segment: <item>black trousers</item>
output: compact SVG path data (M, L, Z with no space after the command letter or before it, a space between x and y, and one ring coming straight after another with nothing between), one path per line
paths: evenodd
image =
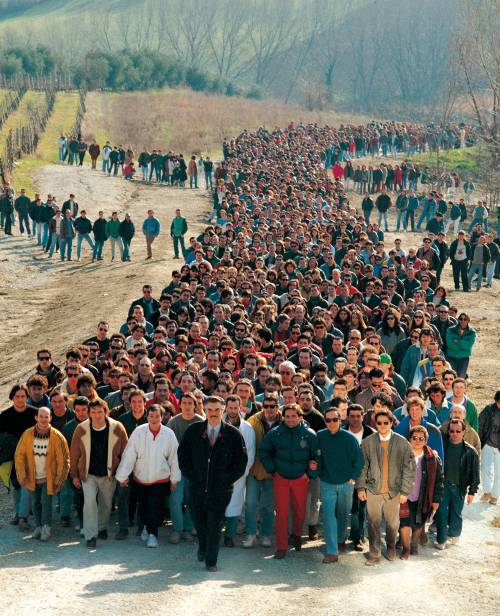
M144 523L148 534L152 534L158 537L158 529L162 524L164 517L166 496L169 492L170 487L170 483L157 483L149 485L143 485L133 480L133 490L137 496L139 513L140 520Z
M468 261L465 259L461 261L452 261L452 269L455 289L458 290L460 287L460 278L462 279L462 283L464 291L466 291L469 289L468 278Z
M199 543L199 553L205 557L205 562L207 566L216 566L220 542L222 525L226 508L231 498L231 494L217 495L214 497L190 493L190 500L191 512Z

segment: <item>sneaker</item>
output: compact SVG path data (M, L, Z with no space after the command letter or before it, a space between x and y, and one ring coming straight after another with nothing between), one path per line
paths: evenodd
M488 492L484 492L480 499L480 502L484 502L489 503L490 499L492 495Z
M88 549L95 549L96 547L96 539L95 537L86 541L86 545Z
M445 550L447 547L447 541L446 541L442 543L435 542L434 545L438 550Z
M142 541L147 541L149 536L149 535L146 529L143 529L141 533L140 537Z
M375 566L379 564L380 564L381 559L378 557L369 556L365 562L365 565L368 566Z
M217 572L218 570L216 565L206 565L206 570L209 572Z
M36 527L33 532L32 534L32 538L37 539L38 539L41 537L42 531L42 527Z
M271 537L267 536L262 536L260 540L260 543L262 547L271 547L272 543L271 541Z
M253 548L255 544L256 535L254 534L249 534L243 539L242 544L243 548ZM262 541L261 539L261 543L262 545Z
M158 541L155 535L151 534L149 534L146 545L149 548L158 548Z
M294 547L296 551L301 551L302 544L302 540L301 536L296 535L292 535L293 547Z
M181 539L181 533L177 531L174 530L170 535L169 540L170 543L175 545L179 544L179 543Z
M310 539L311 541L317 539L319 535L317 525L309 525L308 530L309 541Z
M192 533L189 531L184 531L182 534L182 539L187 542L191 543L194 541L194 537Z
M41 541L46 541L50 538L51 534L51 530L50 526L46 525L45 524L42 528L40 537Z
M325 555L322 561L323 564L326 564L335 563L339 561L338 555Z
M457 545L459 542L460 538L459 536L455 536L453 537L449 537L449 543L452 545Z

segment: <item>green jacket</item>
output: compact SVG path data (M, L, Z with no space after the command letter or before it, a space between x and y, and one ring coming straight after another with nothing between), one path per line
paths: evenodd
M129 411L118 417L118 421L122 423L127 433L127 436L130 437L135 428L146 423L147 423L147 416L146 412L137 422L131 411Z
M321 480L330 484L343 484L352 479L357 479L360 475L363 464L363 456L357 439L349 432L343 429L338 430L334 435L327 428L319 431L317 435L318 441L318 448L320 453L318 473Z
M309 470L309 460L319 461L317 434L308 427L306 423L302 421L297 427L290 429L284 423L268 432L261 444L259 453L261 462L268 473L277 473L283 477L291 480L301 478L305 473L311 478L317 477L317 471Z
M107 221L105 231L107 236L116 239L120 237L119 232L120 220L115 220L111 219Z
M446 332L446 339L447 357L458 358L456 359L469 358L471 355L473 346L475 343L477 335L475 330L472 327L468 326L463 334L459 335L460 324L456 324L448 328Z

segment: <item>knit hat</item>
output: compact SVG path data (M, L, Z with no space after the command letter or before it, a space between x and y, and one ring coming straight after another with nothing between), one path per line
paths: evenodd
M386 353L384 353L380 355L379 362L381 364L388 364L388 365L392 364L392 361L390 355Z

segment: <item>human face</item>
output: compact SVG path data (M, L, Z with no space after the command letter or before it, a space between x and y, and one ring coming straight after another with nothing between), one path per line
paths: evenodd
M448 431L449 437L452 444L457 444L461 443L463 439L464 433L460 424L450 424Z
M465 384L461 382L457 382L453 387L453 393L455 397L461 399L464 397L465 393Z
M88 419L88 407L85 405L75 405L74 408L74 413L79 423Z
M301 420L300 416L296 410L290 410L290 409L285 411L284 416L284 422L286 426L290 429L292 429L298 426Z
M418 432L414 432L410 438L410 444L415 454L418 455L421 453L426 443L426 439L424 433Z
M141 396L136 395L130 398L130 405L132 413L134 417L138 418L142 417L144 413L145 405L144 401Z
M381 388L384 382L384 378L382 377L374 377L372 378L371 379L371 388L375 391L380 391Z
M36 422L37 430L41 433L45 433L50 429L51 412L43 407L38 410L36 417Z
M92 426L97 429L104 428L106 421L106 415L104 409L100 406L96 406L91 408L89 412L89 416L91 421Z
M422 422L423 412L419 404L413 404L410 402L408 406L408 411L410 418L410 423L413 425L418 425Z
M162 422L162 414L160 410L156 410L154 411L150 411L147 418L148 424L151 431L156 432L160 430Z
M58 394L51 397L51 403L53 414L59 417L63 416L66 411L66 403L64 397Z
M239 402L231 400L226 402L226 413L227 417L231 420L235 420L239 418L240 417L240 413L241 407Z
M209 425L213 427L217 426L221 421L223 411L223 407L222 403L216 402L210 402L205 405L205 412Z
M43 387L39 385L31 385L29 388L30 396L32 400L38 402L42 400L44 393Z
M313 406L313 397L311 393L309 392L304 392L299 395L299 403L302 408L304 411L308 411L312 410Z
M41 353L38 357L38 361L40 366L42 370L48 370L51 362L51 356L47 353L43 352L45 353Z
M325 415L325 420L327 429L331 434L335 434L340 430L341 424L341 419L339 413L336 411L328 411Z
M387 436L390 432L392 428L392 424L390 419L386 416L381 415L376 418L376 429L380 436Z
M107 325L101 324L100 324L97 329L97 333L96 337L100 340L102 340L106 339L109 329Z
M364 413L359 410L353 410L348 414L347 418L349 426L354 432L359 432L362 428L363 419Z
M237 385L236 390L236 394L239 395L243 404L246 405L251 395L251 387L244 383L242 384Z

